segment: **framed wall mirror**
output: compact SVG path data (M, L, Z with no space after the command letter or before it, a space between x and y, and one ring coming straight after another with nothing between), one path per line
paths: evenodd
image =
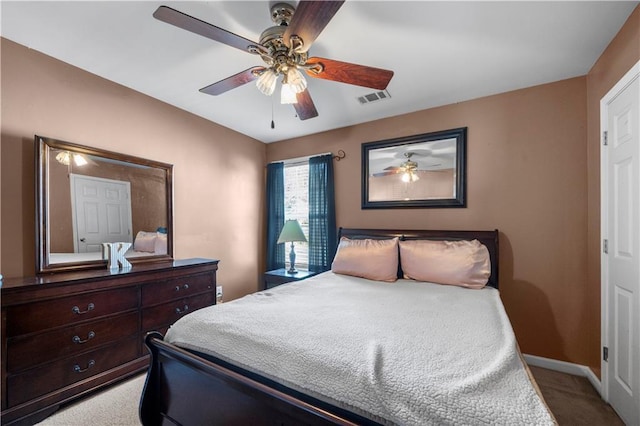
M36 268L38 273L107 267L107 260L103 258L102 242L128 242L132 244L125 256L130 263L144 262L171 259L173 254L172 201L172 165L35 135L36 151Z
M416 207L427 208L466 207L466 141L467 127L362 144L362 208L409 208Z

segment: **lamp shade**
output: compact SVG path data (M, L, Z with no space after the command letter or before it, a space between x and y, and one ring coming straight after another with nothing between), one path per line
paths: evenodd
M295 93L301 93L307 88L307 84L306 80L300 71L295 67L290 67L287 72L287 81L290 86Z
M278 244L286 242L290 242L299 241L306 242L306 239L299 223L297 220L287 220L285 223L277 241Z
M259 90L264 94L268 96L272 95L276 87L277 75L273 70L274 69L269 68L263 72L257 80L256 84Z
M297 97L293 87L289 83L283 82L281 89L281 104L293 104L297 103Z

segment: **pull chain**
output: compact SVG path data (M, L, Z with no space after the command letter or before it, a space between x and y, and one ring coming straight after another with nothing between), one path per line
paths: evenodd
M271 129L275 129L274 114L274 107L273 102L274 97L272 96L271 95L272 103L271 101L272 116L271 125Z

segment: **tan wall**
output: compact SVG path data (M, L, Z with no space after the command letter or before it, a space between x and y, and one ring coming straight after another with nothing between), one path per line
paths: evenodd
M257 141L131 90L73 67L2 38L2 95L1 174L1 247L0 270L6 278L33 274L35 270L34 156L33 139L35 134L174 164L174 200L175 258L204 257L220 259L219 283L223 285L226 299L231 299L257 290L262 259L262 234L265 145Z
M582 77L414 113L292 140L269 144L267 148L267 161L343 149L347 157L335 164L337 219L339 226L351 227L422 229L500 229L500 282L502 297L522 349L526 353L584 364L588 358L587 351L589 332L583 325L589 308L586 291L586 78ZM361 143L461 127L468 126L467 177L468 207L463 209L417 209L361 210Z
M590 330L589 351L588 365L598 373L600 369L600 347L601 343L600 334L601 291L600 250L601 245L600 228L600 101L607 93L640 59L640 7L638 5L625 24L587 75L587 130L587 165L588 215L587 230L588 234L587 243L587 263L589 315L586 319L586 327Z

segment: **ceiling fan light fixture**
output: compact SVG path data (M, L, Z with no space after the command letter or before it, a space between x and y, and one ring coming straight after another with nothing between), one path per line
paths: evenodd
M297 103L297 98L296 93L291 85L288 82L287 84L286 79L283 82L281 90L281 104L293 104Z
M256 83L257 88L265 95L270 96L274 93L277 79L277 75L273 69L269 68L264 71L257 80Z
M73 159L75 164L80 167L85 165L88 164L87 160L80 154L73 154Z
M414 154L413 152L407 152L403 154L407 159L407 161L401 163L400 168L403 172L401 176L401 180L406 183L412 183L418 181L419 177L416 172L418 166L417 162L412 161L411 158Z
M419 180L419 177L414 171L404 172L401 178L403 182L408 183L417 182L415 181Z
M72 159L75 166L83 166L89 163L81 154L76 153L72 153L68 151L61 151L55 157L58 162L66 166L70 166Z
M67 166L70 164L71 156L69 152L67 151L62 151L57 154L55 158L59 163Z
M295 66L290 66L287 71L287 80L288 84L292 87L292 90L296 93L302 93L307 87L307 82L303 75Z

